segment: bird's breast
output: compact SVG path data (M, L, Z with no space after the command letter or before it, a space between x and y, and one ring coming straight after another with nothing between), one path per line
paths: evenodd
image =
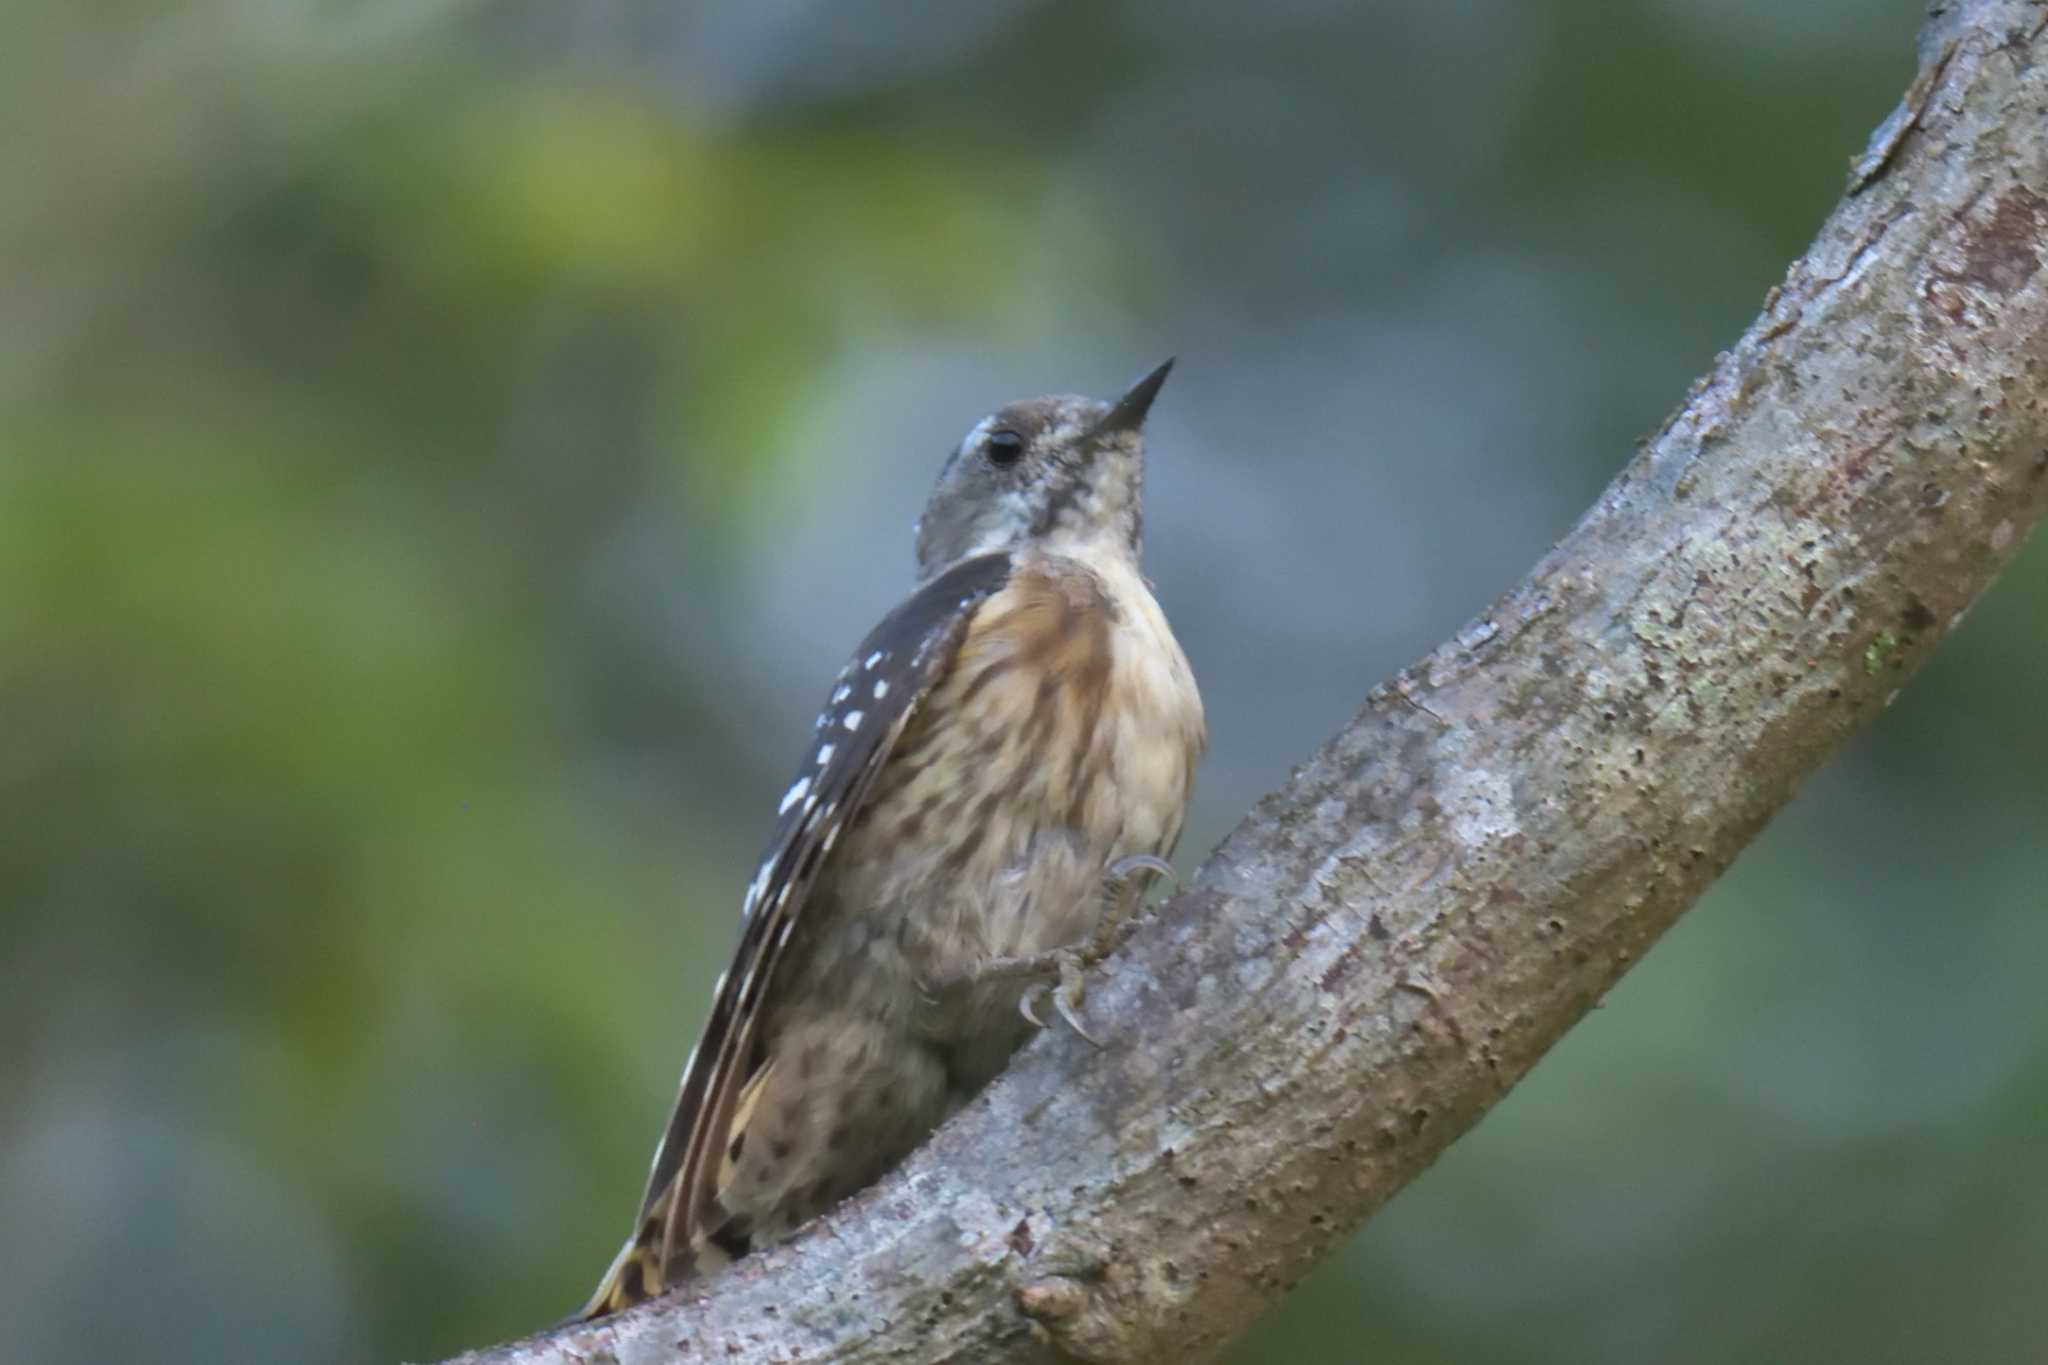
M952 664L903 734L844 853L842 891L897 916L899 938L919 974L948 975L980 959L1034 952L1076 941L1094 920L1105 868L1128 853L1168 853L1177 839L1204 733L1200 703L1187 662L1151 594L1134 570L1042 556L1021 561L1005 586L981 605Z

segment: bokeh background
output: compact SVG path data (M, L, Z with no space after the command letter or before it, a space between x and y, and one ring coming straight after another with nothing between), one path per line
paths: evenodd
M1154 422L1150 567L1205 687L1215 736L1182 859L1191 863L1383 678L1481 609L1561 533L1755 309L1840 192L1848 162L1912 76L1917 0L1523 0L1471 3L747 0L19 1L0 10L0 1274L0 1358L10 1361L415 1361L532 1330L578 1302L621 1236L776 797L841 656L910 581L910 525L946 449L987 409L1042 390L1110 391L1178 353ZM2048 545L2035 544L1884 719L1822 775L1658 950L1486 1122L1245 1339L1236 1362L2011 1361L2048 1358L2048 629Z

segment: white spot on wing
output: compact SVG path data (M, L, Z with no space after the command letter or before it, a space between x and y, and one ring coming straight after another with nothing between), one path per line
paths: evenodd
M772 862L763 862L749 886L744 899L741 915L743 919L749 917L757 905L771 873Z
M829 742L819 747L816 758L816 764L821 769L830 761L835 750L835 746Z
M884 660L888 657L887 651L879 650L868 656L863 666L867 671L872 671Z
M832 693L831 704L836 706L842 704L851 697L852 688L848 685L841 685Z
M877 680L873 686L872 695L874 699L879 701L885 697L889 689L888 680Z
M785 813L793 805L807 793L811 779L805 775L792 785L785 794L778 808L778 815Z
M849 731L856 731L864 720L864 712L857 709L847 712L843 719L843 725Z

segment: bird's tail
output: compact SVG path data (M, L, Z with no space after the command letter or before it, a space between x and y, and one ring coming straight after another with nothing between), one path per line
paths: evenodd
M576 1320L591 1320L604 1317L661 1294L672 1285L729 1265L748 1249L744 1238L710 1237L678 1250L664 1273L661 1267L661 1230L651 1219L641 1235L623 1245L591 1297L575 1315Z
M634 1238L623 1245L590 1298L574 1316L581 1320L590 1320L606 1316L659 1293L662 1286L658 1266L659 1244L649 1245L644 1239Z

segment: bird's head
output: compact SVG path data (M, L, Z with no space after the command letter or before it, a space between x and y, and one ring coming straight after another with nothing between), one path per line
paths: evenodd
M1069 394L1013 402L974 425L947 460L916 530L919 579L926 579L965 557L1036 546L1058 554L1139 556L1142 534L1143 424L1174 362L1169 359L1112 402Z

